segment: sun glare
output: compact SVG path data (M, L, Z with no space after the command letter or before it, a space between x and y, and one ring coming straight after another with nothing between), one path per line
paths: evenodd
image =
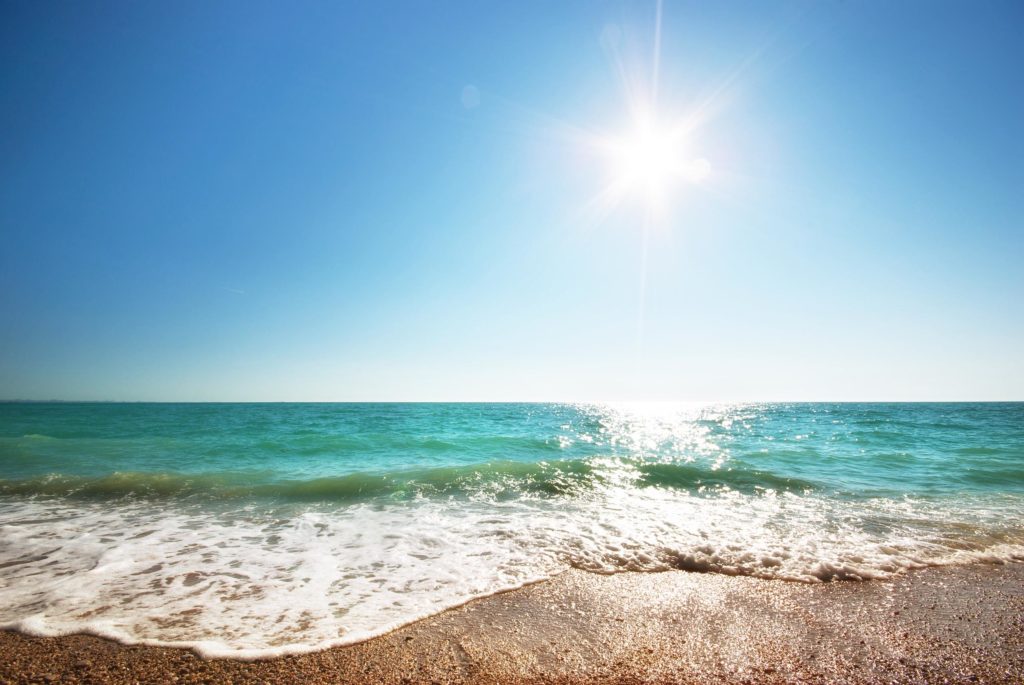
M666 183L675 174L678 163L678 151L672 137L650 125L640 126L633 135L625 139L615 146L615 163L619 179L632 189L638 189L649 193L661 191Z
M662 9L659 1L652 50L638 59L633 55L623 55L622 47L629 43L618 26L611 24L605 27L601 41L620 80L627 118L620 129L604 127L588 130L570 127L570 133L585 151L587 171L602 176L597 192L585 202L579 213L597 225L620 210L631 219L642 219L645 229L668 229L678 216L678 209L699 194L719 192L716 186L723 180L721 174L715 174L708 158L708 141L699 138L701 130L715 114L728 81L703 101L675 100L672 92L660 87L661 20ZM639 53L647 53L644 45Z
M661 127L646 117L639 121L630 135L609 141L606 146L613 184L622 194L635 196L649 204L662 204L669 200L673 190L682 182L699 183L707 179L711 172L711 166L707 159L688 157L684 139L676 130Z

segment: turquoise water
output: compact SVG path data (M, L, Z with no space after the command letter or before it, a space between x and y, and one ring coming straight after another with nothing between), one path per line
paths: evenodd
M264 656L356 641L473 598L541 579L571 567L600 572L686 569L802 581L874 579L928 565L1024 560L1024 403L944 404L753 404L723 405L467 404L65 404L0 404L0 624L42 634L85 630L128 642L187 645L211 655Z

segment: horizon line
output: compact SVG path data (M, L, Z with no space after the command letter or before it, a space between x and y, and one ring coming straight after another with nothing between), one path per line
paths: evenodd
M603 400L563 399L508 399L494 400L480 399L458 400L436 399L427 400L415 399L384 400L380 399L350 400L168 400L82 399L34 399L16 398L12 399L0 399L0 404L539 404L736 404L977 404L1024 403L1024 399L743 399L686 400L660 399L607 399Z

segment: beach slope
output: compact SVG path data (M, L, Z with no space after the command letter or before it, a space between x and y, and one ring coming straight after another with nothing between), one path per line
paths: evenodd
M544 583L479 600L362 644L262 662L201 659L185 650L123 646L93 637L33 638L10 632L0 633L0 682L141 683L357 683L728 682L826 682L830 683L955 682L1024 683L1024 565L929 568L888 581L805 584L682 572L606 575L570 571Z

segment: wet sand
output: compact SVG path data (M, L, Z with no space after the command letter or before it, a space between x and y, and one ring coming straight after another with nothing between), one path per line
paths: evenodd
M121 683L746 683L1024 683L1024 564L926 569L890 581L848 582L814 585L681 572L604 576L572 571L544 583L480 600L367 642L306 655L252 663L227 660L203 660L184 650L124 646L90 636L36 638L0 631L0 682Z

